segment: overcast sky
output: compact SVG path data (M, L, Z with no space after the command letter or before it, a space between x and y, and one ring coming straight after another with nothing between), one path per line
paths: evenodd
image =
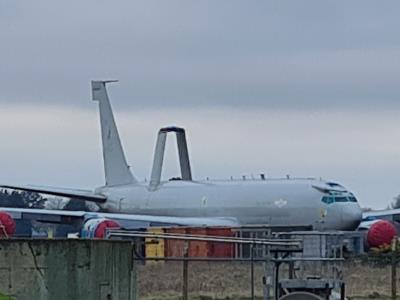
M301 177L312 176L335 180L353 190L363 206L383 208L400 192L400 98L400 3L396 1L204 1L53 1L32 1L0 0L0 134L2 141L0 149L0 181L75 187L94 187L104 183L96 103L90 101L90 79L120 79L109 90L127 157L136 176L143 179L149 176L156 133L159 127L174 124L187 127L194 175L197 179L236 176L266 172L271 178L289 175ZM170 141L164 177L177 175L174 146Z

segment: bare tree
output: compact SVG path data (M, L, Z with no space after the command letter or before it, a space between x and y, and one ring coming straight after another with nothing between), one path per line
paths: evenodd
M391 208L394 209L400 208L400 195L397 195L394 199L391 205Z

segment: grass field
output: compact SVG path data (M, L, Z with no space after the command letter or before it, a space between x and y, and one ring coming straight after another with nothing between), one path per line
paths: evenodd
M4 295L0 293L0 300L13 300L11 297Z
M241 300L250 299L250 265L246 263L201 263L189 263L189 299L204 300ZM371 266L367 264L363 264L359 261L352 260L346 262L343 267L343 277L346 283L346 294L349 299L389 299L391 289L390 270L388 266ZM172 300L176 300L180 299L182 290L182 264L178 262L158 263L159 262L139 266L138 271L139 300L159 300L163 299ZM255 294L258 298L256 299L262 299L263 291L262 279L264 274L264 264L259 264L255 266ZM400 295L400 280L398 283Z

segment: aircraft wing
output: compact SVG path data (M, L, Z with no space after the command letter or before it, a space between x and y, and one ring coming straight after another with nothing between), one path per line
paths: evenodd
M140 215L136 215L105 213L99 213L100 216L116 220L124 220L139 221L155 223L161 223L169 225L190 226L229 226L231 227L240 225L236 218L220 217L207 218L203 217L183 217L161 216Z
M78 211L51 210L45 209L16 208L0 207L0 211L4 211L10 214L15 219L25 219L56 223L67 223L75 219L80 219L84 220L92 218L103 218L121 221L131 221L144 226L142 227L159 226L165 225L170 226L174 225L177 226L230 226L232 227L241 225L235 218L214 218L192 217L182 217L160 216L147 215L127 214L120 214L96 212Z
M59 188L51 187L45 187L26 185L15 186L13 185L0 185L0 188L11 189L29 192L34 192L38 193L51 195L71 198L75 198L87 201L95 202L99 203L103 203L106 201L106 197L102 195L96 194L92 191L88 190Z
M380 221L380 219L374 219L376 220L362 221L358 227L358 230L367 230L374 224Z
M368 211L363 213L363 219L368 218L366 217L372 218L372 217L376 218L388 216L393 216L400 215L400 209L388 209L384 210L374 210Z
M388 209L384 210L374 210L363 212L362 222L360 223L359 228L360 229L368 229L375 223L381 220L387 220L391 221L400 222L400 209Z

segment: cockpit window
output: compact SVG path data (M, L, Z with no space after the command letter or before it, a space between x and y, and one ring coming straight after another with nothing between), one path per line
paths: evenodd
M321 201L324 203L329 204L331 204L337 202L357 202L357 199L353 196L340 196L334 195L336 196L326 196L322 197Z
M327 204L335 203L334 202L334 197L326 196L325 195L322 199L322 203L323 202Z
M347 198L350 200L348 201L353 202L357 202L357 199L353 196Z
M348 202L348 198L346 197L335 197L335 202Z

